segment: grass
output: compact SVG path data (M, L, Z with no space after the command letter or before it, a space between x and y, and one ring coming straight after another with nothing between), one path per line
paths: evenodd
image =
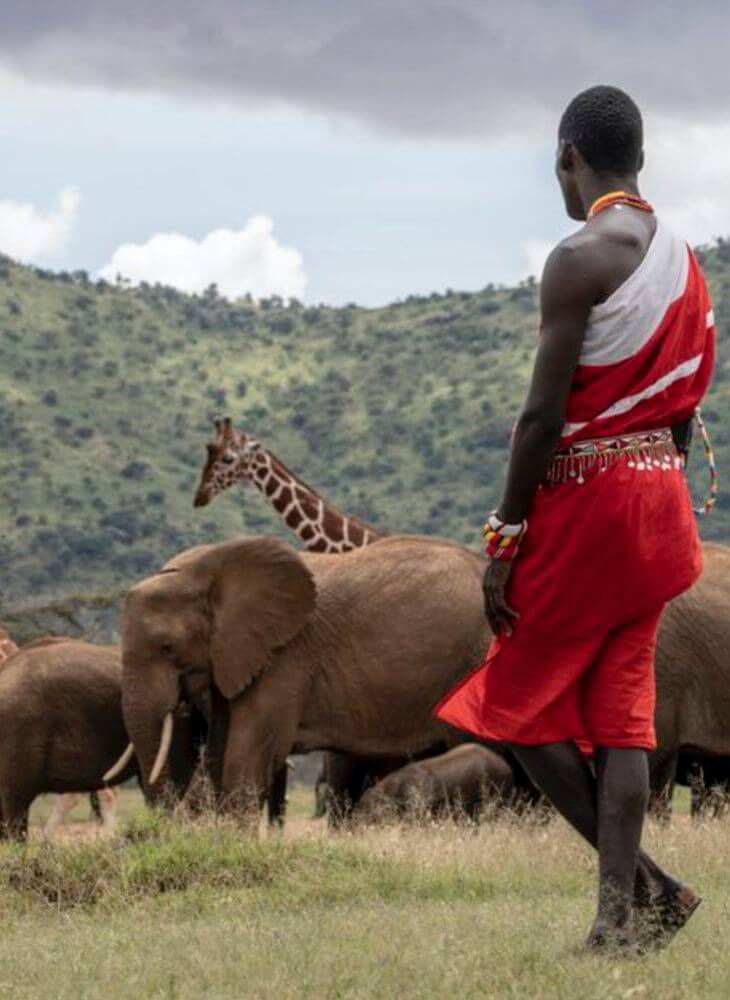
M194 822L161 820L144 812L135 793L125 791L123 807L128 816L116 838L89 841L80 836L50 846L35 839L26 847L4 846L0 852L0 996L18 998L296 998L423 997L598 998L726 998L730 971L726 934L728 914L728 827L720 821L694 825L680 814L665 828L649 825L646 839L654 854L703 893L707 902L688 928L664 954L626 963L576 954L592 915L595 872L591 855L559 820L541 826L500 819L474 831L451 825L382 827L334 835L309 817L310 793L296 792L288 833L247 841L231 823L207 818Z

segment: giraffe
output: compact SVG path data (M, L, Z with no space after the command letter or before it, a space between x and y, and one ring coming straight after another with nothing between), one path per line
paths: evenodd
M207 455L194 501L195 508L205 506L221 493L235 485L253 483L309 551L338 555L387 537L385 533L329 504L322 496L293 473L280 459L263 447L259 441L235 428L230 417L214 421L215 434L207 446ZM378 758L359 758L348 754L329 751L324 754L324 767L317 784L327 791L319 795L317 810L325 809L334 825L344 822L367 787L393 770L407 763L408 759ZM448 749L448 744L430 749L423 757Z
M90 798L93 812L105 831L113 831L116 821L116 809L119 791L115 788L100 788L97 792L91 793ZM65 817L80 801L80 794L71 792L55 796L53 808L44 826L43 831L45 837L50 838L63 821ZM11 638L7 630L0 626L0 666L21 648Z
M207 457L194 501L194 507L204 507L221 493L238 483L242 485L253 484L280 515L285 524L292 530L309 551L339 554L367 545L385 536L382 532L354 516L348 515L331 505L318 493L299 478L272 453L263 447L257 439L235 429L230 417L215 421L215 436L207 446Z

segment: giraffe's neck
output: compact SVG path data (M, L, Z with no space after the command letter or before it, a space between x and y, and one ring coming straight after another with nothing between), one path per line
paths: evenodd
M383 536L380 532L356 518L347 515L327 503L323 497L301 480L270 452L260 449L252 461L250 479L279 514L285 523L300 539L309 551L329 553L343 553L369 544Z

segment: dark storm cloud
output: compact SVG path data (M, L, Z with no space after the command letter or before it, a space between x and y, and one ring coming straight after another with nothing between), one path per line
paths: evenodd
M30 78L108 87L112 89L212 96L247 105L276 102L347 116L406 133L486 135L514 128L521 131L557 113L576 90L596 82L618 82L655 111L706 118L725 111L730 73L725 51L730 19L725 3L628 0L581 2L566 0L448 0L144 0L5 0L0 9L0 61Z

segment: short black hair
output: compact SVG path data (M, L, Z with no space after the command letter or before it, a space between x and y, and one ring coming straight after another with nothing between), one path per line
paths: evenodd
M580 93L570 102L561 119L558 132L559 138L572 142L590 167L598 172L633 173L639 169L643 142L643 124L639 108L629 95L617 87L599 84Z

